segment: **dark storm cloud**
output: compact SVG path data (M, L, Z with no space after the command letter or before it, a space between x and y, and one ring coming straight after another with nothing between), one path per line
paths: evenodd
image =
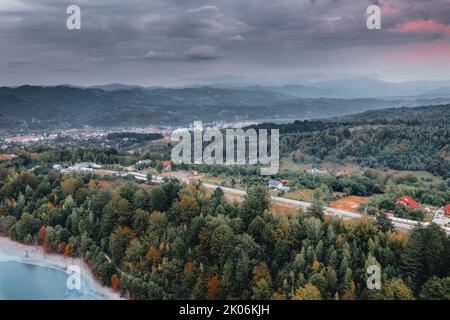
M206 77L216 78L232 74L248 77L270 74L275 78L294 73L374 74L389 77L388 73L375 66L375 62L380 64L381 55L392 56L418 44L449 43L450 7L447 0L400 0L396 1L380 0L279 0L275 1L259 0L133 0L129 1L109 0L63 0L0 0L0 44L2 51L0 58L0 80L1 84L33 82L54 83L127 82L148 84L173 83L188 76L192 79ZM69 4L79 4L82 10L82 31L70 31L65 27L66 9ZM371 3L382 6L382 31L369 31L366 27L366 9ZM16 61L18 57L27 64Z

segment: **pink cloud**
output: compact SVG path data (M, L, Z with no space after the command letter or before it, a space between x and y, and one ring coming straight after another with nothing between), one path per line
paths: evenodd
M379 0L381 11L383 14L392 15L398 13L399 11L398 9L393 7L388 1L384 0Z
M396 26L392 31L407 33L442 33L450 36L450 25L443 24L432 20L418 20L409 22Z
M399 61L406 61L422 63L436 63L449 62L450 58L450 43L442 42L430 42L428 43L416 43L408 45L399 50L393 51L385 55L386 58Z

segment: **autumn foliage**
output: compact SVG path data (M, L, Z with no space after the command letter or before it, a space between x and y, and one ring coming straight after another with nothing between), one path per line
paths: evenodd
M113 290L118 291L120 290L120 285L121 283L119 277L115 274L114 274L111 279L111 283Z
M215 275L211 277L211 278L208 282L207 299L210 300L214 300L218 298L220 293L220 287L219 289L220 284L219 277L216 275Z
M151 261L152 263L156 263L160 258L160 253L158 249L152 246L151 246L148 251L147 255L147 259Z
M43 226L39 229L38 236L38 240L39 244L43 244L44 243L47 230L48 229L44 226Z

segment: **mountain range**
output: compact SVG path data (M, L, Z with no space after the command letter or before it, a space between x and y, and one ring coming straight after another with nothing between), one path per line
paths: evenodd
M327 82L317 83L312 87L305 85L228 87L204 87L200 86L181 88L142 87L118 84L113 84L86 88L66 85L54 86L40 86L0 87L0 130L37 130L70 128L87 126L98 127L165 125L183 125L199 119L205 122L220 121L234 122L239 121L288 121L343 116L371 110L393 107L411 107L450 103L450 83L442 82L412 82L395 85L397 89L391 87L386 83L375 80L371 82L374 87L369 89L369 82L350 80L345 83ZM357 93L366 97L356 98L351 95ZM376 92L381 96L376 98L369 97Z
M195 88L208 87L222 89L240 89L254 91L266 91L275 92L294 97L301 98L344 98L348 99L361 98L384 98L404 99L437 98L450 98L450 80L436 81L418 81L396 82L388 82L373 78L367 77L359 77L361 78L340 79L324 81L314 82L303 81L299 84L273 85L247 85L228 83L216 83L205 85L194 85L187 88ZM146 87L135 85L128 85L117 83L98 85L90 87L107 91L134 89L138 88L152 90L160 87Z

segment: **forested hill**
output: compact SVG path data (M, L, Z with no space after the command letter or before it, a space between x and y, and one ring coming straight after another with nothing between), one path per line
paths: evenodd
M404 107L400 108L391 108L379 110L372 110L354 115L345 116L339 119L345 122L371 122L369 123L378 122L398 122L417 121L422 122L426 121L428 122L433 121L450 123L450 104L443 105L425 106L413 108L408 108Z
M280 146L281 152L285 155L291 154L296 162L321 162L325 161L349 163L356 163L360 165L378 168L389 168L397 170L425 170L444 177L450 177L450 105L414 108L403 108L372 111L348 117L319 121L297 121L291 124L279 125L264 124L257 127L279 128L282 135Z

